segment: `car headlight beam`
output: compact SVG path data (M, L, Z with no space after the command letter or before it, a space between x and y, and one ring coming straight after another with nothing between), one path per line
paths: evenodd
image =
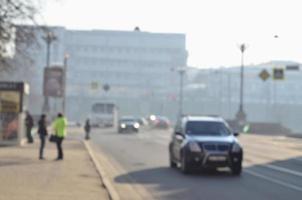
M121 124L121 126L120 124L121 128L126 128L126 124Z
M135 123L134 126L134 128L138 129L140 127L139 123Z

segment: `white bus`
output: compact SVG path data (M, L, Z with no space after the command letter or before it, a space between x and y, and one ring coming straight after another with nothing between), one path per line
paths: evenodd
M118 113L116 105L114 103L102 102L104 103L98 102L100 103L95 103L93 104L91 109L90 120L91 126L98 127L115 127L117 123L118 115Z

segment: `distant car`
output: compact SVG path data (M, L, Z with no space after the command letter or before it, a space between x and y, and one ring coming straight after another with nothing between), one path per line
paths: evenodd
M162 116L156 116L156 118L153 122L153 128L166 129L170 128L171 124L170 120L166 117Z
M119 120L118 129L118 133L129 132L139 132L140 125L137 120L136 118L132 117L124 117Z
M175 168L179 165L183 173L190 173L192 169L201 168L215 169L221 167L229 167L234 175L240 175L242 170L243 150L236 137L239 133L233 133L230 129L226 121L219 117L195 116L187 116L178 121L175 128L175 132L173 133L172 140L169 145L170 167Z

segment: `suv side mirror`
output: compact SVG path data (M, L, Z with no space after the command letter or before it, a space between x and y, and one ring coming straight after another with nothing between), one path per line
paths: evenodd
M234 135L236 137L238 137L240 135L239 132L234 132L233 136Z
M181 135L182 136L183 135L180 131L177 130L173 133L176 135Z
M179 133L175 133L175 139L179 141L183 141L185 137L184 136L184 135Z
M178 136L182 137L183 139L185 137L181 132L176 130L174 133L175 137Z

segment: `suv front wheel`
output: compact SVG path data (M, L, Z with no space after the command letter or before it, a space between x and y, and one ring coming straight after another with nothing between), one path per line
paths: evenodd
M172 145L170 142L169 149L169 157L170 167L172 168L176 168L177 167L177 163L174 161L172 153Z
M233 175L240 175L242 171L242 164L240 163L236 163L238 164L235 164L231 166L231 170Z
M171 159L171 154L170 156L170 167L172 168L176 168L177 167L177 163L173 161L172 157Z
M191 169L186 159L185 153L183 153L181 157L181 169L182 173L187 174L189 174L191 171Z

